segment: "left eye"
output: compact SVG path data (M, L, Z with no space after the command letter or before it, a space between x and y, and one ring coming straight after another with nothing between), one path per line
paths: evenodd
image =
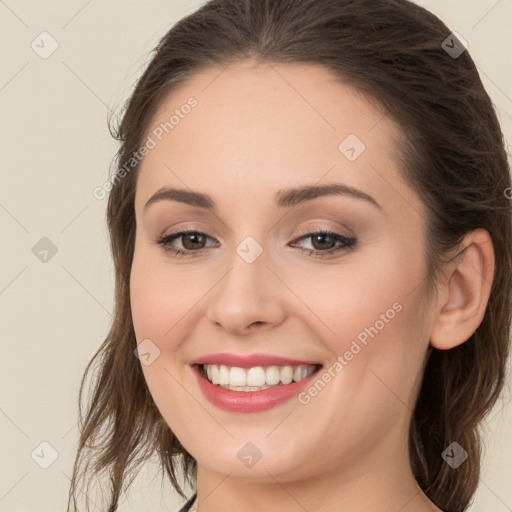
M311 255L322 256L353 248L357 241L354 237L339 234L329 230L320 230L318 231L305 234L294 240L294 242L310 238L312 241L313 249L303 248L302 252L306 251ZM194 256L202 254L205 248L204 244L207 239L213 240L204 233L190 230L188 231L182 231L162 237L155 242L164 247L164 251L176 255L187 255ZM181 244L183 248L176 248L173 244L174 240L182 238ZM218 243L213 243L212 246L218 246Z
M302 251L308 251L309 254L314 254L318 256L328 255L334 253L344 250L352 249L355 245L357 241L354 237L339 234L329 230L322 230L310 233L300 236L297 240L302 240L310 238L314 249L303 248ZM325 242L330 239L330 242ZM327 244L330 247L326 247Z

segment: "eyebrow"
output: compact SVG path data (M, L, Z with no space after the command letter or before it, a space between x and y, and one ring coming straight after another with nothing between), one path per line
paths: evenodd
M277 206L281 208L289 208L304 202L312 200L320 197L336 195L347 196L363 200L373 205L383 211L382 207L373 197L358 189L339 183L306 186L297 188L289 188L280 190L276 193L275 200ZM151 204L165 200L171 200L212 211L216 209L215 203L211 197L206 194L183 189L178 189L165 186L158 189L155 193L144 205L144 212Z

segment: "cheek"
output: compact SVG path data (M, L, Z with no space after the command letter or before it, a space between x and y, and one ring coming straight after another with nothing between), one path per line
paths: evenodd
M407 324L416 321L418 310L424 311L425 307L422 296L418 300L419 288L424 276L423 259L410 254L405 259L401 254L400 248L395 245L384 246L369 257L356 255L337 265L319 265L313 270L298 273L294 270L289 270L283 278L303 301L304 305L314 314L316 329L321 338L337 349L336 353L347 349L350 341L358 337L362 342L366 339L385 332L390 333Z
M393 243L384 244L369 257L354 257L335 268L331 266L318 266L315 272L303 273L301 279L288 273L288 281L294 280L294 289L299 297L305 297L306 307L316 315L311 316L317 339L331 350L334 362L341 355L345 377L336 380L346 392L349 387L351 396L375 400L375 407L379 408L387 394L392 402L396 400L386 387L392 389L404 402L409 401L411 391L419 374L424 356L428 347L427 308L424 277L426 272L421 245L407 248L394 239ZM334 369L333 374L341 374Z
M164 325L163 321L165 317L162 313L166 307L165 302L170 299L164 295L163 290L159 281L151 270L138 259L134 257L134 262L132 266L130 285L130 294L131 306L134 328L137 340L139 343L145 338L153 339L159 337Z
M133 321L137 341L147 338L158 340L171 339L174 327L190 310L198 299L198 287L191 286L194 280L178 269L171 272L163 259L142 249L135 251L130 278L130 296Z
M149 349L152 359L151 364L141 364L145 380L157 407L167 423L176 434L186 438L186 429L190 422L190 396L180 383L183 379L178 360L180 343L179 337L173 335L181 325L180 320L185 315L184 306L188 301L184 294L178 291L186 289L179 272L173 273L172 280L166 275L165 266L152 255L142 249L135 250L130 279L130 293L131 307L134 329L138 345L147 338L160 350L157 356L154 348Z

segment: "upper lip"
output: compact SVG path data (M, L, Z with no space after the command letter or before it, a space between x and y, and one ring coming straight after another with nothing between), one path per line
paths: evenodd
M265 354L238 355L227 353L216 353L202 356L193 360L188 364L204 365L215 364L233 367L249 368L259 366L287 366L310 365L318 365L319 363L315 362L286 358Z

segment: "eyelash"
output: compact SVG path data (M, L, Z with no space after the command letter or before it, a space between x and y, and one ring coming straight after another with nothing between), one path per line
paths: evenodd
M307 231L298 234L300 235L293 241L296 241L309 238L316 235L322 235L330 237L342 245L336 248L323 251L302 248L301 252L308 252L309 255L314 255L320 257L324 257L345 250L353 249L357 241L356 238L337 233L328 229L317 229L319 230ZM194 251L177 249L170 245L176 239L188 234L196 234L203 235L209 238L205 233L187 228L184 228L155 240L156 243L162 246L165 252L174 254L176 256L198 256L205 252L205 249L202 249Z

